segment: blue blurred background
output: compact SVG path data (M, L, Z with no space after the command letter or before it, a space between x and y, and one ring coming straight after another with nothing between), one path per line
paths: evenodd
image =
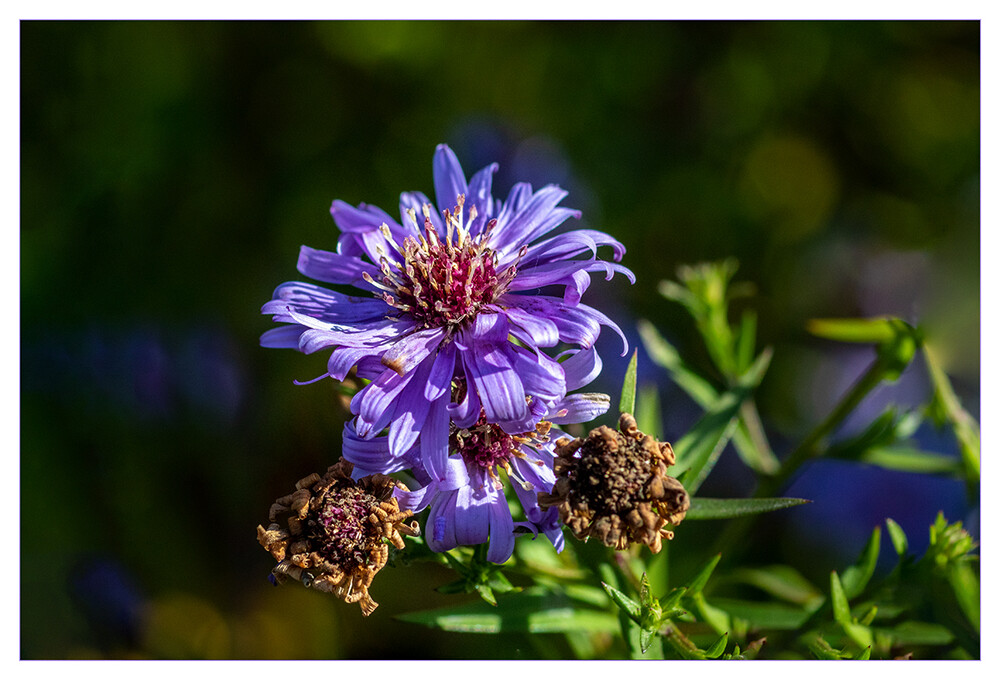
M325 370L325 358L259 348L258 336L272 324L258 312L277 284L294 278L299 245L333 249L337 233L327 211L332 199L376 204L393 213L401 190L432 192L431 157L436 143L450 143L469 173L498 160L497 195L517 181L561 184L586 225L606 231L625 243L638 283L595 281L585 302L609 311L637 346L636 319L649 318L695 365L710 374L710 362L683 310L657 295L656 282L674 276L677 265L732 256L741 262L737 280L755 283L760 342L775 347L775 358L757 397L766 429L779 456L819 420L866 366L871 351L812 339L803 330L808 318L893 314L925 328L968 411L979 416L979 24L975 22L616 22L281 22L23 22L21 28L21 655L25 658L528 658L538 655L529 636L450 636L392 620L394 614L458 601L432 591L451 575L431 564L382 572L372 589L381 609L363 623L359 609L300 588L271 588L266 579L273 562L253 535L272 502L302 477L336 462L345 412L333 381L295 387ZM873 527L891 515L920 551L937 510L977 527L977 515L960 482L824 461L803 472L786 492L816 501L759 524L751 557L765 563L785 560L819 581L854 559ZM698 409L640 352L641 384L658 386L667 439L677 440L698 417ZM925 403L929 388L919 359L896 384L874 392L844 431L861 428L887 404ZM729 450L701 493L725 497L752 492L752 477ZM626 361L614 336L602 337L605 391L617 396ZM703 522L679 530L672 554L707 542L719 523ZM926 448L954 453L951 438L928 427L917 433Z

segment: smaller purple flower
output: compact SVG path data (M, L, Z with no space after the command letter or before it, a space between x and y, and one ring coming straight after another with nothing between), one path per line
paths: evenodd
M552 425L589 421L607 411L610 401L606 394L576 394L565 397L549 412L544 413L534 431L513 435L486 419L485 413L470 427L461 427L452 422L449 429L448 457L435 469L427 470L418 463L420 457L412 450L394 458L384 437L366 441L356 436L350 424L346 427L344 457L358 465L355 474L363 474L365 463L378 465L391 458L390 468L400 469L409 466L423 486L413 492L400 490L395 493L401 509L419 512L430 506L425 528L427 544L438 553L463 545L476 545L490 541L486 559L501 564L511 557L516 533L544 533L560 552L564 544L558 512L540 508L537 501L537 492L550 490L555 483L553 441L567 435ZM527 521L514 523L504 492L503 475L510 479L516 494L523 507Z

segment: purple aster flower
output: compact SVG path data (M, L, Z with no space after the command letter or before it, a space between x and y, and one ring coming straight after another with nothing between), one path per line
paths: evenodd
M496 563L506 562L512 554L516 532L544 533L559 552L564 546L561 521L557 508L541 508L538 503L538 491L550 491L555 483L553 442L567 435L552 425L589 421L607 411L610 401L606 394L573 394L559 401L551 413L545 413L532 431L513 435L488 421L484 413L469 428L450 424L444 459L430 457L431 469L422 468L417 444L399 456L391 452L387 436L368 440L358 437L351 422L346 425L344 439L344 457L355 465L355 474L367 474L368 465L394 471L409 467L423 486L415 491L396 490L395 495L401 509L417 513L430 506L424 533L430 549L441 552L463 545L476 545L490 541L486 559ZM525 513L527 522L514 522L505 494L501 473L509 478Z
M383 465L368 468L382 472L409 456L441 483L444 479L451 422L459 428L475 427L484 413L487 421L507 433L528 432L572 390L592 380L602 365L593 347L603 324L625 337L606 315L579 302L593 271L621 272L634 282L632 272L620 265L597 259L598 246L611 245L616 262L625 254L622 244L599 231L578 229L541 239L577 212L557 205L567 193L552 184L534 192L526 182L515 185L505 202L490 195L495 163L479 171L468 182L452 150L441 144L433 157L434 181L440 214L421 192L401 194L400 222L374 206L334 202L330 212L341 231L336 253L302 247L297 267L303 275L328 283L355 286L362 294L353 296L307 283L290 282L279 286L262 311L287 324L262 335L262 346L296 348L306 353L332 348L326 375L342 381L353 367L368 383L352 400L351 409L355 416L350 437L369 441L388 427L388 446L393 455ZM562 343L571 347L554 359L542 350Z

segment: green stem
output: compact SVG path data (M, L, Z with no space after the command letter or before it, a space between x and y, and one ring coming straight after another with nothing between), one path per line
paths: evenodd
M783 487L785 483L805 462L820 455L823 449L820 445L823 439L834 430L883 379L887 363L879 356L872 363L867 370L844 396L829 415L818 425L782 463L776 475L763 481L756 492L755 497L771 497Z
M826 418L811 431L783 462L777 473L772 477L763 479L754 495L755 498L774 497L803 464L812 459L821 456L824 450L821 444L825 437L831 433L883 379L888 364L880 355L872 363L866 371L843 397ZM717 540L713 552L721 552L725 561L730 562L747 547L747 542L740 540L759 516L745 516L729 523Z
M676 625L670 624L662 636L670 646L684 659L700 659L704 658L704 653L685 636Z

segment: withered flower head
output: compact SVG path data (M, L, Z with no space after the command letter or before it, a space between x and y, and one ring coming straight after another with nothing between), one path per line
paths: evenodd
M353 464L343 459L328 469L323 478L315 473L298 481L294 492L277 500L269 511L269 528L257 527L258 542L279 562L272 573L279 582L293 577L307 587L334 594L346 602L358 602L366 617L379 605L369 596L368 589L374 577L386 563L389 555L388 542L400 549L404 548L403 535L418 536L420 531L415 520L410 526L402 523L413 514L410 510L401 511L392 492L397 487L406 490L405 486L385 475L374 474L355 481L351 479ZM284 519L284 528L278 521Z
M592 430L585 439L570 440L563 438L557 441L554 469L557 478L551 494L539 492L538 499L540 507L557 506L562 521L580 541L593 536L609 547L622 551L633 543L647 544L654 554L661 549L663 538L672 539L673 532L663 528L667 524L676 525L682 521L690 505L688 495L679 481L667 475L667 467L676 463L670 443L661 443L639 431L632 416L624 412L619 419L619 432L604 425Z

